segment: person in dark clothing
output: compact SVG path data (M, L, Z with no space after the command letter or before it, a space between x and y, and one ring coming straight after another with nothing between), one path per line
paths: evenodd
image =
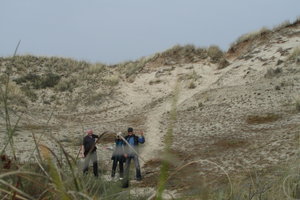
M119 174L120 179L123 179L123 171L124 173L123 163L125 162L124 151L124 142L120 137L122 133L118 133L115 140L115 149L111 158L113 161L111 177L115 177L116 169L119 162Z
M136 179L137 181L141 181L142 178L141 173L139 162L138 153L137 155L138 147L139 143L143 144L145 142L145 138L144 137L143 132L140 132L140 136L135 135L133 132L133 128L129 127L131 128L128 128L128 135L124 137L128 144L125 143L125 156L126 160L125 171L125 178L123 183L123 187L128 187L129 183L129 175L131 159L133 159L135 164L136 174Z
M93 172L96 177L98 177L98 165L96 149L96 138L99 138L99 136L94 134L92 129L89 129L86 131L87 135L83 138L82 151L83 155L85 159L84 161L83 172L85 174L87 174L90 161L92 161L93 165Z

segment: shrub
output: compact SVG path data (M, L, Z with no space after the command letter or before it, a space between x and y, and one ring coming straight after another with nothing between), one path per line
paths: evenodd
M287 59L288 60L292 61L299 62L298 59L300 60L300 47L296 47L291 54Z
M59 81L60 80L60 76L56 74L50 73L48 73L46 74L36 81L35 81L33 85L34 87L34 88L38 89L42 89L50 87L54 87Z
M220 69L218 70L225 68L229 65L231 64L224 58L220 58L222 59L219 61L217 69Z
M130 77L131 76L137 72L141 71L145 65L147 61L143 59L139 60L141 61L132 62L126 65L126 73L125 71L126 78Z
M104 77L103 80L104 84L110 86L115 86L119 84L119 76L117 75L109 75L111 76Z
M278 31L282 29L291 25L291 22L287 20L288 21L285 21L278 25L274 27L274 31Z
M55 87L55 89L62 92L67 91L72 92L73 90L77 85L77 79L75 77L71 77L68 79L64 79L60 80L58 84Z
M35 102L38 98L37 94L27 85L25 85L20 88L29 99L33 102Z
M96 63L96 64L91 65L87 68L85 70L87 74L98 74L104 71L105 71L105 70L107 66L104 64L100 63Z
M179 80L190 80L194 81L199 80L197 79L201 77L201 76L197 74L195 70L193 70L193 72L186 74L182 74L179 76Z
M7 98L8 102L9 102L14 105L22 106L26 106L27 104L26 100L25 99L24 93L18 85L14 82L12 82L10 81L7 86L7 88L6 88L8 92L7 94ZM4 103L2 98L2 91L5 91L5 85L1 84L0 87L1 87L0 94L0 106L3 102Z
M99 105L104 102L102 102L105 96L107 96L104 92L100 92L98 93L92 94L88 97L86 101L86 105Z
M211 46L207 49L208 56L212 59L210 60L214 63L215 63L219 62L223 56L224 53L223 52L218 46L213 45Z
M32 87L36 89L43 89L49 87L53 87L59 82L60 78L60 76L56 74L50 72L42 76L35 74L30 73L23 76L14 80L17 84L20 84L30 82Z
M266 78L271 78L276 76L282 72L282 69L278 67L274 69L270 68L269 68L264 76Z
M236 45L243 42L251 41L257 38L260 38L268 33L269 33L272 31L265 27L261 28L260 30L245 34L239 37L236 41L236 42L231 46Z
M35 74L30 73L28 74L24 75L26 76L22 76L14 80L17 84L20 84L28 82L34 82L40 79L40 76Z
M188 86L189 89L193 89L196 88L196 83L195 85L194 81L191 81Z

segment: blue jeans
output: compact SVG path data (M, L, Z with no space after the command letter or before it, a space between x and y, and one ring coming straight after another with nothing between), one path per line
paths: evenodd
M138 155L134 154L133 155L129 155L126 159L125 172L125 179L129 180L129 175L130 167L131 159L133 159L135 164L136 174L136 178L137 180L141 180L142 176L141 177L141 172L139 162Z

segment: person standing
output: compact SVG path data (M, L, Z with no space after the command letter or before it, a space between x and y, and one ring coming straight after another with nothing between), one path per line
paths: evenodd
M129 182L129 178L130 164L132 159L134 160L136 172L136 179L137 181L141 181L142 178L141 173L138 155L138 146L139 144L143 144L145 142L145 138L143 132L140 132L140 136L135 135L133 131L133 128L129 127L128 130L128 135L124 137L128 144L125 143L125 156L126 160L125 171L125 177L123 185L123 187L128 187Z
M119 162L119 176L121 181L123 178L123 171L124 173L123 163L125 162L124 151L124 142L121 138L122 133L121 132L116 135L115 144L115 149L113 153L111 158L113 161L111 177L113 178L115 177L116 169Z
M90 161L92 161L93 165L93 172L96 178L97 176L98 178L98 165L96 149L97 149L96 144L97 140L95 139L100 137L99 136L94 134L92 129L88 129L86 132L87 134L83 139L82 149L83 157L85 158L84 163L83 169L83 173L86 174L88 173L88 169Z

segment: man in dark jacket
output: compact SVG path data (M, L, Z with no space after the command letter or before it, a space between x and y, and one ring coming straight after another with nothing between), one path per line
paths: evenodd
M126 160L125 171L125 178L124 182L123 187L128 187L129 179L130 163L132 158L134 160L136 172L136 180L140 181L142 178L141 173L138 156L137 152L138 150L138 145L139 143L143 144L145 142L145 138L144 137L143 132L140 132L140 136L135 135L133 132L133 128L129 127L131 128L128 128L128 135L124 137L128 144L125 143L125 156Z
M85 159L83 168L83 172L85 175L88 171L88 167L91 160L93 164L93 172L96 177L98 177L98 165L96 149L96 138L99 138L99 136L94 134L92 129L89 129L86 131L87 135L83 138L82 151L83 155Z

